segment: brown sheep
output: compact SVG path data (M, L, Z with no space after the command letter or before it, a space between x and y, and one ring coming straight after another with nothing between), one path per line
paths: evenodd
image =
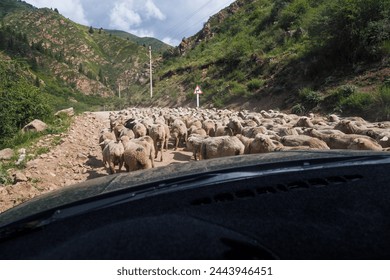
M146 148L137 141L131 140L125 135L121 140L123 144L124 148L123 159L125 167L127 172L145 169L149 169L153 167L151 157L153 158L153 155L151 155L151 151Z
M203 136L207 136L207 133L205 129L196 127L197 126L191 126L188 130L188 135L195 134L201 135Z
M157 158L159 148L160 146L161 160L162 163L163 159L163 149L165 144L166 138L166 132L164 126L161 124L157 124L149 127L149 134L152 139L153 139L155 152L155 158Z
M241 134L244 136L251 138L255 138L257 134L265 134L267 133L267 129L265 127L261 126L258 126L254 127L244 127Z
M353 140L353 141L347 148L347 149L358 150L367 150L382 151L383 149L383 147L374 141L366 138L357 138Z
M259 134L254 138L249 138L239 134L238 133L237 138L244 144L245 148L244 153L247 154L265 153L274 151L280 147L273 142L269 136L265 135Z
M188 137L186 144L187 145L187 149L193 152L193 154L195 161L200 159L200 153L201 145L203 140L209 137L209 136L206 135L192 134Z
M330 149L328 145L323 141L317 138L305 135L293 135L289 136L285 136L278 140L285 146L307 146L311 148L328 150L329 149Z
M339 130L346 134L364 134L364 131L365 127L359 126L354 122L350 120L341 120L339 123L338 122L334 128L334 129Z
M207 135L213 137L215 136L215 122L211 120L204 120L202 124L202 128L205 130Z
M243 127L241 122L238 118L234 118L230 120L230 121L227 125L227 126L233 133L233 135L242 134Z
M364 139L373 143L373 145L378 144L375 140L368 136L361 135L357 134L345 134L339 131L334 131L336 132L329 131L329 133L325 133L314 129L312 130L308 130L307 133L308 133L312 136L317 138L320 139L326 143L327 143L328 147L332 149L348 149L348 148L355 139Z
M147 135L147 129L144 124L140 123L138 123L134 125L133 130L135 137L135 138L139 138Z
M294 126L295 127L305 127L309 128L314 127L314 125L311 120L307 117L301 117Z
M102 129L100 133L99 140L99 145L100 145L102 150L103 150L105 146L104 143L105 140L116 140L116 138L114 134L107 129Z
M175 140L174 150L177 150L178 146L180 141L186 141L187 139L187 128L183 121L179 120L181 119L177 119L172 123L171 130L171 134L172 136Z
M215 135L216 137L221 136L232 136L233 134L233 132L229 127L221 125L216 124L215 133Z
M124 148L121 142L116 142L113 140L108 139L101 143L99 144L104 146L102 153L104 166L105 164L106 168L108 163L109 173L114 175L115 171L115 165L119 165L118 173L121 169L123 165L123 158Z
M201 146L201 159L208 159L222 157L238 155L244 154L245 145L235 136L221 136L219 137L211 137L203 140Z

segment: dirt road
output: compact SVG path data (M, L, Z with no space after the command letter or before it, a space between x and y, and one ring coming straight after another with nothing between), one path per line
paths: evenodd
M59 145L52 147L55 135L47 136L38 142L37 146L43 148L51 147L49 152L41 155L37 158L28 162L25 169L20 171L13 170L9 171L14 174L17 182L13 185L5 186L0 186L0 213L8 209L41 194L49 192L60 188L66 186L107 175L107 171L103 164L101 149L98 144L99 132L103 127L109 127L108 112L97 112L95 113L85 113L79 116L74 117L74 122L67 133L60 135L61 139ZM159 157L155 160L155 166L157 167L191 161L192 153L181 149L174 151L170 148L167 152L164 152L164 162L160 162Z

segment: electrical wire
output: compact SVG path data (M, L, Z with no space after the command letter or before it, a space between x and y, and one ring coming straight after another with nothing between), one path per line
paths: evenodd
M204 23L206 19L210 18L210 14L213 15L215 14L227 6L225 2L220 6L219 6L206 16L203 17L198 21L188 26L185 25L187 24L185 23L189 23L190 19L191 19L203 9L208 6L212 2L210 1L208 2L207 2L197 10L188 18L183 22L181 21L173 26L175 27L180 26L186 26L185 28L186 29L179 30L179 32L171 33L175 28L170 28L169 30L169 34L168 32L164 33L165 37L175 38L179 38L190 30L197 26L203 22Z

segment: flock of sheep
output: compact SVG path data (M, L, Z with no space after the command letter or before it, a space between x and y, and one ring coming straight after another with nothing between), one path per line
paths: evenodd
M390 150L390 122L370 123L359 117L343 118L333 115L326 117L318 117L312 114L306 117L302 117L292 114L287 114L272 110L257 112L209 109L171 108L130 108L117 113L110 113L110 128L103 129L100 133L99 143L102 149L103 161L111 174L121 171L123 164L127 172L143 169L154 168L154 159L160 156L160 160L164 161L164 151L168 150L170 142L175 150L180 146L192 151L195 160L203 160L220 157L248 154L290 150L312 150L345 149L385 151ZM114 168L118 165L118 171Z

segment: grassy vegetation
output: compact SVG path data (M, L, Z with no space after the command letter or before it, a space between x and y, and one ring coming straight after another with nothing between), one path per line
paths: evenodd
M132 41L138 44L139 45L144 46L146 47L151 46L153 51L156 51L162 53L170 49L172 47L154 38L145 37L141 38L127 32L122 31L118 30L106 30L107 33L117 36L124 39Z
M11 137L3 139L0 148L1 149L8 147L14 151L14 155L9 161L0 161L0 184L12 184L12 179L8 171L12 169L25 169L27 161L34 159L43 154L49 152L50 148L60 144L61 142L61 136L58 135L67 131L71 124L71 118L64 114L60 114L59 116L50 118L50 120L47 120L48 128L42 132L28 132L24 133L19 131ZM40 147L36 145L40 138L51 135L53 140L49 144L48 146ZM21 163L17 164L16 163L18 159L18 150L25 147L27 156Z
M210 104L219 107L225 107L239 95L245 100L259 100L264 96L270 98L280 92L286 95L286 99L293 100L287 104L304 113L315 108L325 108L324 103L328 101L328 83L332 78L338 80L347 75L353 75L356 64L369 68L371 64L387 61L390 55L390 2L386 0L286 0L259 0L251 1L238 1L241 8L233 13L228 9L211 18L207 24L210 36L205 39L204 30L186 40L188 47L182 55L178 51L168 54L158 74L163 78L157 85L157 90L168 92L177 92L179 88L185 88L190 100L195 84L200 84L205 93L203 99ZM351 108L359 103L369 102L366 96L362 95L353 100L345 101L339 105L346 112L345 108Z

